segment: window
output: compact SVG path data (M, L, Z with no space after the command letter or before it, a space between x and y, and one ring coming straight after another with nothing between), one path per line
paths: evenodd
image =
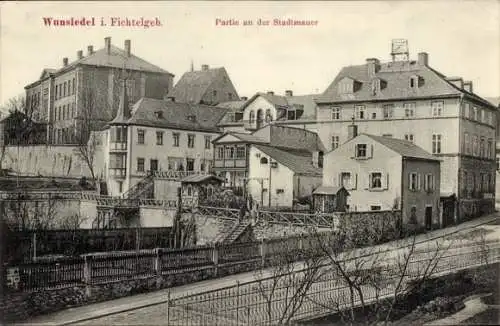
M242 146L238 146L236 150L236 158L245 158L245 147Z
M119 193L122 193L123 189L123 182L121 181L119 181L117 182L118 186Z
M265 121L268 122L272 121L271 109L270 111L270 109L266 109L265 116ZM295 120L293 119L287 118L289 119L287 120Z
M186 170L189 171L194 171L194 159L192 159L188 158L187 160L186 158Z
M389 119L393 117L394 104L389 104L388 105L384 105L383 108L384 117L385 119Z
M382 174L378 172L375 172L370 174L370 189L382 189Z
M267 164L268 163L268 159L265 157L263 157L260 159L260 163L263 164Z
M76 87L75 78L73 78L73 80L72 87L73 85L72 89L72 93L75 94Z
M415 103L405 103L404 105L405 117L408 118L414 117L415 111Z
M145 166L145 159L143 158L137 158L137 172L144 172Z
M472 154L475 156L479 155L478 154L479 148L478 141L478 137L477 135L473 135L473 142L472 146L473 144L472 152L473 150Z
M488 139L488 145L487 152L486 156L489 158L494 158L495 156L495 152L493 146L493 141L492 139Z
M469 118L470 116L470 104L468 103L463 103L463 115L465 118Z
M205 149L210 149L211 147L211 136L206 136L204 137L205 141Z
M409 190L415 191L419 190L419 176L417 173L413 173L413 172L409 174Z
M418 86L418 77L416 76L412 76L411 78L410 76L410 80L409 83L410 81L409 85L411 89L419 87Z
M332 120L340 120L341 118L341 108L339 107L333 107L332 110Z
M341 186L343 186L347 189L351 189L352 188L352 184L351 173L349 172L342 172L340 178Z
M485 113L485 111L484 110L480 110L480 121L484 123L486 122Z
M224 148L222 146L218 146L220 147L217 147L217 159L223 159L224 157Z
M354 108L355 114L355 118L358 119L365 119L365 106L363 105L355 105Z
M404 136L406 141L412 142L413 144L414 140L414 135L412 134L405 134Z
M442 101L433 101L432 103L431 101L432 115L436 117L437 116L441 116L443 112L444 102Z
M194 148L195 139L195 135L191 134L188 134L188 148Z
M442 138L441 134L433 134L432 137L432 152L433 154L437 154L441 153L441 142Z
M233 94L229 92L230 93L227 93L229 101L230 100L234 99L233 98Z
M56 85L55 88L55 97L54 95L56 101L58 99L58 95L59 85Z
M157 131L156 134L156 144L159 145L163 145L163 132L161 131Z
M276 193L279 194L280 194L284 193L284 189L276 189Z
M226 159L233 159L234 157L234 147L226 147L226 156L225 154Z
M470 136L467 132L465 133L464 134L464 153L466 154L470 154L471 152Z
M255 113L254 111L250 111L249 116L249 123L251 124L255 122Z
M427 192L432 192L434 189L434 178L433 174L427 174L425 175L424 184L424 190Z
M158 160L156 159L150 159L150 167L149 171L158 171Z
M376 115L377 116L375 112L373 112L372 115L372 119L376 119Z
M332 150L333 150L339 147L339 136L332 136Z
M64 82L63 91L63 96L64 98L67 94L67 82Z
M367 145L365 144L356 144L356 157L359 158L365 158L367 155Z
M296 110L287 110L287 120L296 120ZM272 117L271 115L269 121L272 121Z
M379 211L381 210L381 206L379 205L371 205L370 208L371 211Z
M477 121L478 119L478 108L474 106L472 112L472 119Z
M62 86L64 85L60 84L59 85L58 99L59 98L63 97L62 96Z
M68 96L71 95L71 80L69 80L68 83L68 88L67 93L68 91Z
M480 149L479 154L480 152L480 157L484 157L486 156L485 153L485 138L481 137L480 142Z
M71 117L74 118L76 117L75 103L74 102L71 104L72 108L72 112Z
M214 89L212 93L214 98L215 97L217 96L217 91L215 90Z
M180 139L180 134L178 133L173 133L173 147L179 147Z
M145 130L140 129L138 130L137 131L137 136L138 140L137 143L140 144L145 144Z

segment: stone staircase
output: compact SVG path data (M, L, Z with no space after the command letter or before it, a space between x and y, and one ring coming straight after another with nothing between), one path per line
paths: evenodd
M251 228L251 222L247 221L244 221L240 222L236 221L235 223L224 229L222 231L216 239L216 242L220 243L229 244L237 242L246 231L250 228Z
M146 177L130 188L124 193L122 194L122 198L131 199L147 199L154 198L154 178L152 174Z

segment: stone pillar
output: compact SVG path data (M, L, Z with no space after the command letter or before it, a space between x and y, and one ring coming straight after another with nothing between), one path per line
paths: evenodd
M219 245L216 243L213 248L212 255L212 259L214 266L215 271L215 275L213 276L217 276L218 274L218 269L219 251Z
M162 274L162 248L156 248L156 254L155 265L155 269L156 275L161 276Z
M90 298L92 293L91 289L92 281L92 261L93 257L91 255L87 255L85 256L84 257L84 282L86 286L86 291L85 289L86 295L89 299Z

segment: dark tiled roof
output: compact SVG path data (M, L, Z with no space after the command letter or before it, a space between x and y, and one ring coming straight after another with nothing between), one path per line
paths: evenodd
M339 102L362 101L387 100L410 98L423 98L445 96L458 96L461 94L465 94L479 101L485 102L485 100L474 94L458 88L450 82L446 80L445 76L428 66L420 64L414 61L395 61L397 62L381 63L374 77L369 77L368 72L368 64L344 67L324 92L324 93L316 98L316 103L334 103ZM343 94L339 92L338 83L345 78L349 78L355 81L358 85L354 93L350 94ZM374 95L372 91L372 79L378 78L382 81L383 87ZM409 82L411 76L418 76L420 80L420 84L418 88L410 89Z
M111 46L110 54L107 54L105 48L99 49L92 54L73 62L58 70L58 72L67 70L79 64L95 66L99 66L117 68L124 68L130 70L134 70L148 72L167 74L173 75L167 71L140 58L132 54L128 58L125 51L112 45Z
M168 94L169 97L175 97L175 102L194 103L200 103L207 90L215 81L224 77L228 78L228 75L224 67L215 68L204 70L186 72Z
M325 148L320 138L317 133L308 130L278 125L267 125L251 134L263 139L272 146L285 148L298 149L304 149L310 151L325 151Z
M133 105L132 116L126 123L156 127L177 129L212 132L218 132L217 124L226 112L225 109L210 106L181 103L156 99L147 98L143 98ZM194 117L194 120L190 120L190 117Z
M277 109L290 109L295 108L303 111L297 119L298 120L311 120L316 118L316 102L313 100L320 95L314 94L295 96L285 96L266 93L258 92L253 96L243 105L242 110L246 107L258 97L262 97L270 103ZM278 120L284 118L278 117Z
M373 135L369 134L363 134L369 137L388 148L396 152L404 157L422 159L437 161L441 161L436 157L429 153L420 147L408 141L400 139L388 137L378 136Z
M318 176L322 176L322 170L312 165L312 155L310 152L303 150L286 150L264 145L253 145L258 149L268 155L279 163L284 165L290 169L297 174L302 175Z
M343 186L320 186L314 190L313 193L313 194L324 195L335 195L342 189L347 192Z
M243 125L243 121L240 119L239 121L235 121L234 116L236 111L237 112L241 112L242 114L242 108L246 101L240 100L242 101L237 101L223 102L218 104L217 107L228 109L227 113L220 122L219 125L220 126L239 125Z

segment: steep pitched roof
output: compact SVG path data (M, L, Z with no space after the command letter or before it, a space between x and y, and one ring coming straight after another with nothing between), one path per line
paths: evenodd
M243 121L241 119L238 121L235 120L235 112L241 112L242 115L242 108L246 101L242 100L238 101L223 102L218 104L217 107L228 109L228 111L226 115L221 120L219 124L219 126L239 125L243 125Z
M149 98L142 98L133 107L132 112L132 116L126 123L131 124L167 128L211 132L220 132L216 125L226 112L226 109L218 108L210 106L181 103Z
M302 149L310 151L325 151L325 148L318 134L306 129L295 128L287 126L276 125L268 125L252 133L252 135L263 139L272 146L284 148L297 149Z
M270 103L277 109L293 109L291 108L301 109L302 111L301 115L296 120L308 120L315 119L316 115L316 109L317 105L314 99L320 95L316 94L312 94L296 96L287 96L258 92L253 96L242 106L241 110L243 110L249 105L258 97L262 97Z
M260 145L254 144L255 147L263 152L268 155L279 163L284 165L290 169L294 172L299 175L322 176L322 172L321 168L313 166L312 161L312 155L310 152L303 150L285 150L274 147L264 145Z
M426 65L420 64L415 61L398 61L394 62L381 63L378 70L373 77L370 77L368 71L368 64L343 67L334 80L322 94L316 98L316 103L330 103L360 101L387 100L410 98L420 98L450 96L457 96L465 94L475 99L489 104L485 100L474 94L458 88L446 79L444 75ZM341 93L338 88L338 83L345 78L350 78L356 81L358 87L353 93L345 94ZM383 81L383 87L374 94L372 91L372 80L377 78ZM413 88L409 87L410 77L417 76L419 79L419 87Z
M416 145L411 142L405 140L389 137L377 136L369 134L359 134L361 135L365 135L371 138L377 142L390 149L394 151L404 157L421 159L437 161L441 161L436 157L429 153L420 147Z
M186 72L168 94L169 97L175 97L175 102L194 103L200 103L203 97L206 93L208 89L215 81L224 77L228 78L228 74L224 67L214 68L204 70Z

